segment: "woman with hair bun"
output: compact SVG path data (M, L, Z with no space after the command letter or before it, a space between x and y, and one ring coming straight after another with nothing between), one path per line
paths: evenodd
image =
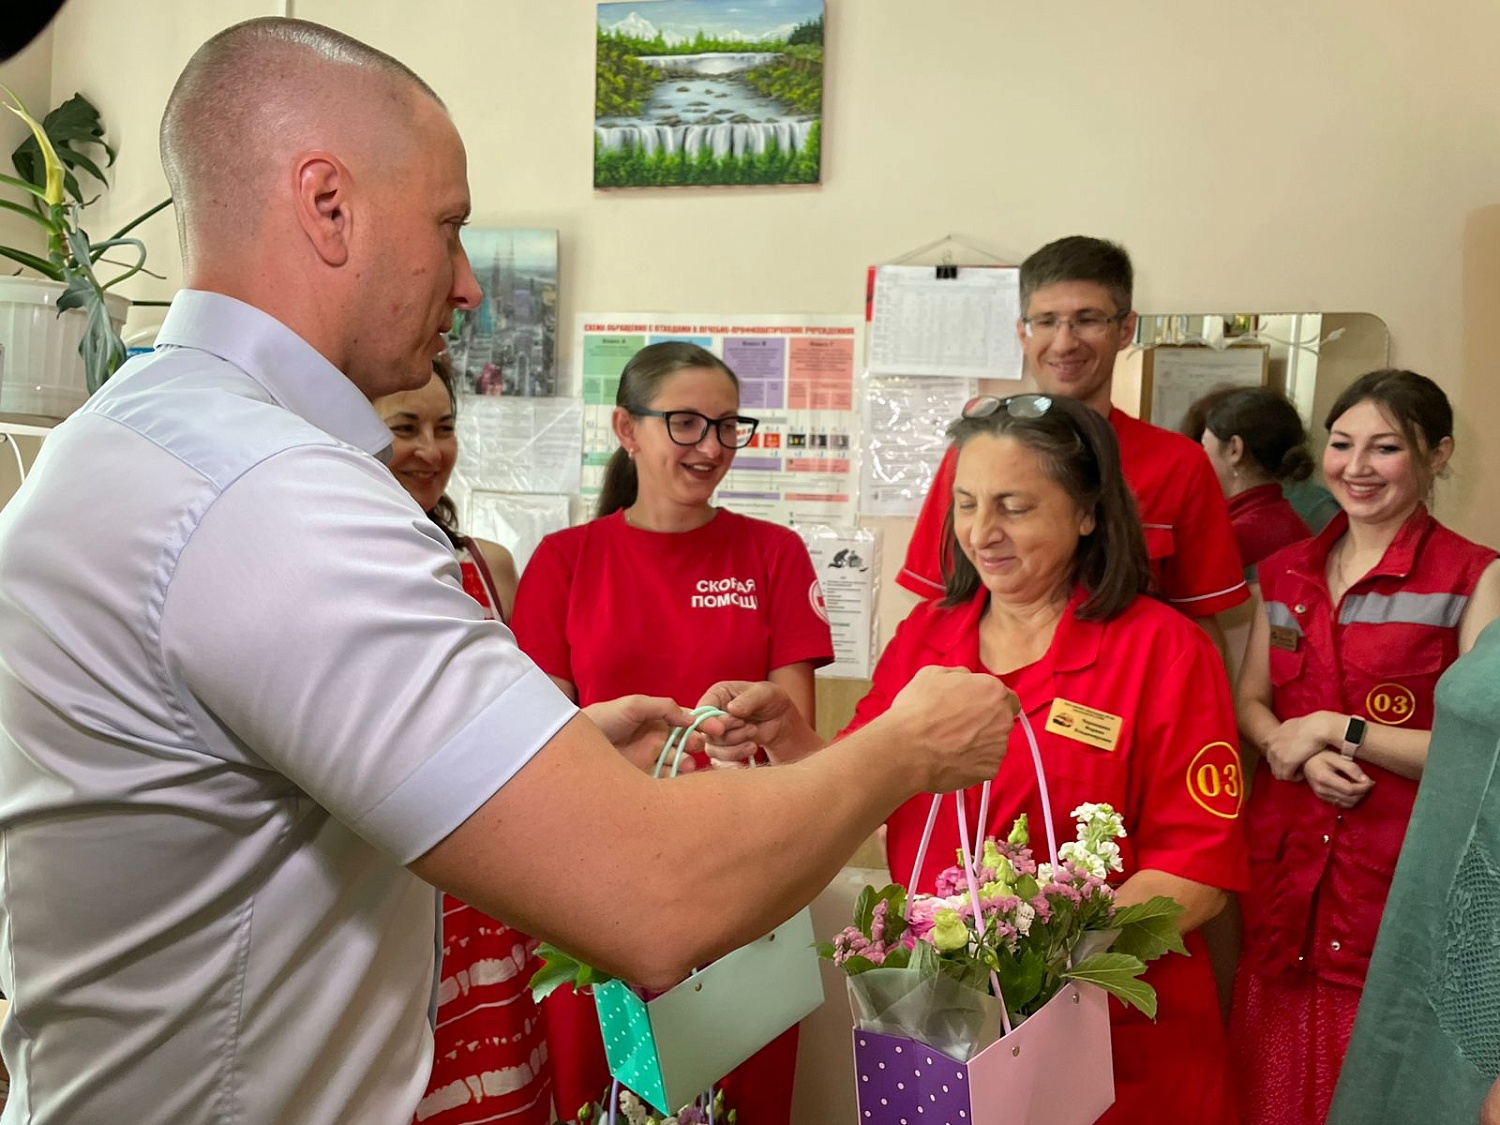
M1306 481L1314 468L1305 430L1294 406L1281 394L1267 388L1247 388L1223 394L1206 410L1201 441L1227 498L1231 521L1247 578L1254 580L1256 565L1277 550L1307 538L1313 533L1283 494L1282 483Z

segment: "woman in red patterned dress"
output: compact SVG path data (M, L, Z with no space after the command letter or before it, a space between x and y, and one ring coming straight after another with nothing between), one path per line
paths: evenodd
M547 1125L551 1120L551 1078L541 1014L532 1001L527 983L534 969L534 940L451 896L443 894L442 955L432 1074L415 1118L421 1125ZM462 536L456 528L456 512L444 492L455 463L457 447L454 425L456 401L446 360L438 360L434 376L423 389L382 397L373 404L393 433L392 473L454 545L465 587L491 619L508 619L518 579L510 553L499 545Z

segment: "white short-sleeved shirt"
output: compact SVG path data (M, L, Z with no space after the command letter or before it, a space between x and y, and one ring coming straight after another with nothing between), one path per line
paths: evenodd
M222 295L184 290L170 308L155 354L135 360L48 438L32 475L0 515L0 986L13 1002L0 1041L14 1083L4 1122L407 1123L430 1067L435 892L404 869L464 821L575 713L572 706L462 590L452 550L375 455L390 438L367 399L311 347L270 316Z

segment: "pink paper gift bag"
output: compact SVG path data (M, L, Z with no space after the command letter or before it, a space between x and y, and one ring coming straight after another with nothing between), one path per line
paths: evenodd
M1069 983L1040 1010L965 1064L954 1060L915 1040L854 1029L853 1036L860 1125L1092 1125L1115 1101L1107 995L1095 986Z

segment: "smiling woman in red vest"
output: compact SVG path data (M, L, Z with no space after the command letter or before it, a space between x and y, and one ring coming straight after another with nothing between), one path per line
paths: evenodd
M1328 414L1323 474L1343 510L1319 536L1272 554L1259 565L1263 604L1257 612L1238 689L1240 730L1262 756L1245 819L1251 855L1251 890L1241 901L1246 935L1235 990L1232 1030L1246 1125L1320 1125L1325 1119L1353 1024L1381 915L1428 752L1435 685L1440 675L1500 612L1500 565L1495 551L1462 538L1435 521L1424 504L1453 451L1451 404L1437 384L1411 371L1379 370L1361 377L1342 394Z

